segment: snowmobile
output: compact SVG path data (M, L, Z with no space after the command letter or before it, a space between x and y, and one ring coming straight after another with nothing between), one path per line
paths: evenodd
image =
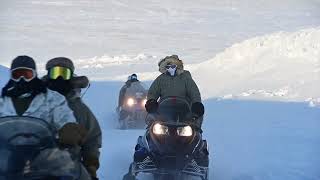
M81 172L81 164L73 161L69 153L65 150L60 150L57 145L55 136L54 135L54 131L48 123L44 120L32 117L16 116L12 116L8 117L0 117L0 180L75 180L79 179Z
M126 90L124 97L124 102L123 104L118 111L119 117L119 123L120 129L142 128L145 127L145 119L147 115L147 113L145 109L145 104L147 100L147 91L145 87L140 83L142 82L132 82L130 86Z
M209 156L207 141L202 139L201 129L195 125L196 118L192 115L189 104L184 99L168 98L159 103L158 114L148 116L148 127L144 136L138 137L137 144L135 148L134 160L129 167L129 171L123 178L123 180L136 180L138 175L141 173L147 173L152 175L155 180L186 180L195 179L208 180L209 166Z

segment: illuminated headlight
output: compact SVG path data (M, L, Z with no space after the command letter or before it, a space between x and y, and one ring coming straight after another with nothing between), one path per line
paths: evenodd
M144 107L147 101L147 99L144 99L142 102L142 106Z
M183 136L188 137L193 135L193 131L191 127L192 126L183 126L185 127L181 127L177 128L177 133L179 136Z
M133 98L129 98L127 101L127 105L129 106L133 106L134 104L134 99Z
M156 123L153 127L153 133L157 135L164 135L168 134L168 127L166 126L164 126L158 123Z

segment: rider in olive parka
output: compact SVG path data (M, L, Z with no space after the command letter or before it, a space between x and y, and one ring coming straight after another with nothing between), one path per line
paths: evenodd
M150 113L157 111L158 105L157 100L161 101L163 99L167 97L175 97L182 98L187 100L191 106L191 109L194 115L198 115L200 123L199 121L200 127L202 123L202 117L204 113L204 108L201 102L201 96L198 88L196 84L192 78L190 72L184 69L182 60L179 59L177 55L171 55L173 56L168 56L161 60L158 64L159 70L162 74L157 77L153 82L148 92L148 100L146 104L146 110Z
M87 135L82 144L78 149L73 148L72 153L73 155L79 157L93 179L97 179L97 175L96 172L100 165L99 160L100 153L99 149L101 148L102 144L102 134L100 126L96 118L89 108L87 107L81 99L80 93L81 88L86 88L89 82L87 78L83 76L76 77L73 73L74 71L74 67L73 63L70 59L62 57L52 59L46 63L46 68L49 72L51 68L58 66L69 68L73 74L70 80L64 80L61 76L56 79L50 79L47 75L42 79L47 82L48 88L57 91L66 97L69 106L74 112L77 122L82 125L87 129Z

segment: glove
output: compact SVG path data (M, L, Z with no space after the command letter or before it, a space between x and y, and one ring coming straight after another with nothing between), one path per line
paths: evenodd
M99 160L97 157L90 155L83 155L83 163L91 177L93 178L94 176L96 179L97 175L96 172L100 165Z
M62 145L69 145L73 146L80 145L82 144L87 134L87 130L81 125L76 123L67 123L58 131L59 139L59 143Z
M97 169L95 167L91 166L86 168L88 172L91 177L92 180L98 180L96 173Z
M159 106L157 101L154 99L150 99L146 102L145 107L146 111L149 113L153 113L157 112L158 106Z
M191 109L192 113L199 117L203 116L205 109L204 111L204 107L202 103L200 102L196 102L192 104Z

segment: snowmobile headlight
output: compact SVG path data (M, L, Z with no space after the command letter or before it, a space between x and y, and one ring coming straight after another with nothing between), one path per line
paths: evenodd
M168 127L160 124L158 123L156 123L153 127L153 133L157 135L164 135L168 134Z
M193 131L191 126L183 126L185 127L181 127L177 128L177 133L179 136L183 136L188 137L193 135Z
M132 98L128 98L127 103L128 106L133 106L134 104L134 99Z
M144 99L142 102L142 106L144 107L147 101L147 99Z

